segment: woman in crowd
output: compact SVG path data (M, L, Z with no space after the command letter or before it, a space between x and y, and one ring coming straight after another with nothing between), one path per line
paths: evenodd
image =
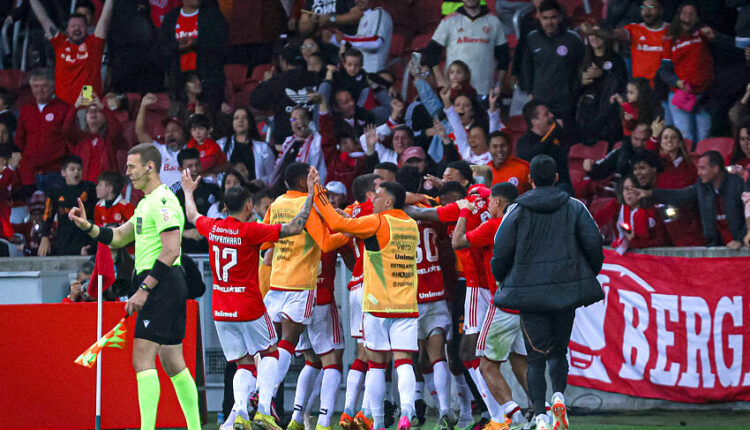
M232 114L232 134L217 141L231 164L241 162L248 170L248 179L252 181L257 179L263 181L264 184L269 185L273 171L275 160L274 153L268 144L261 140L254 120L246 108L241 107L234 110Z
M745 122L739 126L736 133L735 144L733 152L733 156L730 165L732 173L742 173L750 167L750 122Z
M222 197L228 189L234 186L248 186L245 180L239 172L232 170L224 175L221 186ZM223 219L227 217L226 209L224 206L223 199L221 199L213 203L209 208L206 215L211 218L219 218Z
M618 212L616 232L617 236L612 245L618 252L623 253L628 249L633 249L663 246L665 242L666 233L664 225L653 204L646 205L638 199L638 195L634 189L638 187L635 177L628 175L619 183L617 194L620 207Z

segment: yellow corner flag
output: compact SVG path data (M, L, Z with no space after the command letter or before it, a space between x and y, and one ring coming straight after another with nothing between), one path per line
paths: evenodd
M89 368L93 367L103 347L108 347L124 349L125 337L126 330L125 330L124 326L126 318L122 318L117 325L80 355L78 357L74 362L78 364Z

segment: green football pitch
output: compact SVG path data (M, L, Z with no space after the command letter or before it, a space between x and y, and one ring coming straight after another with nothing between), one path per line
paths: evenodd
M674 430L690 428L708 430L715 429L750 430L750 412L716 411L645 411L640 412L606 413L585 416L575 415L570 417L570 430ZM216 422L216 413L210 413L208 423L202 428L206 430L216 430L220 427ZM418 429L430 430L434 429L434 421L437 417L428 417L428 422ZM337 430L339 426L333 426L333 430Z

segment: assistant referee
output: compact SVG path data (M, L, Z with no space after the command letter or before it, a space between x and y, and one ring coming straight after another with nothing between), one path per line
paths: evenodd
M182 342L185 333L187 288L184 272L180 264L182 232L184 228L184 216L178 199L160 179L159 174L161 162L160 152L153 144L145 143L134 147L128 151L126 174L135 188L143 191L146 195L138 204L132 217L124 224L114 229L99 227L87 220L84 207L79 198L79 206L70 211L69 218L82 230L98 241L117 249L135 241L135 262L136 276L133 283L139 287L127 302L125 308L128 313L138 312L133 347L133 365L136 372L141 422L141 429L154 429L160 392L159 381L154 361L158 353L163 368L170 377L190 430L201 428L197 392L195 383L183 359Z

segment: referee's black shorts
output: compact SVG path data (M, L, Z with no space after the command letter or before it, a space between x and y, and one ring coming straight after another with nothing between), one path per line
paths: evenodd
M137 317L134 337L152 341L161 345L174 345L179 344L184 340L186 324L186 311L187 289L184 269L180 266L174 266L170 268L168 278L162 281L150 292L144 305ZM134 285L140 285L149 273L146 271L134 277Z

